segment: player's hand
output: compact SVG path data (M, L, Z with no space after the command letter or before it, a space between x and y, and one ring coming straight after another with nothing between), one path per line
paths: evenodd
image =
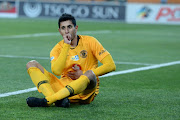
M78 65L74 65L72 68L74 71L67 72L69 73L67 74L72 80L76 80L77 79L82 75L83 75L83 73L79 66Z
M66 34L64 35L63 36L64 42L68 44L71 44L71 39L72 41L71 34Z

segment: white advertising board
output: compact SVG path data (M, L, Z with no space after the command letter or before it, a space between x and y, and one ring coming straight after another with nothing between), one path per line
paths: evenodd
M0 18L17 18L18 16L18 3L15 1L1 0L0 1Z
M155 23L160 24L158 23L167 24L180 24L180 4L175 5L167 4L140 4L130 3L132 4L127 4L126 13L126 22L131 23Z

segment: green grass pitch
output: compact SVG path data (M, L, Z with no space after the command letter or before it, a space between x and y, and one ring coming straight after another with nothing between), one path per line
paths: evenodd
M0 120L45 120L93 120L91 119L99 120L124 120L128 119L135 120L180 120L180 64L172 65L155 69L138 71L136 72L123 74L100 78L100 93L90 105L71 105L69 109L53 107L43 108L29 108L26 103L26 98L30 96L39 97L44 97L36 91L4 97L0 97ZM176 61L180 61L180 26L176 25L158 25L132 24L104 22L95 22L77 21L79 28L79 34L84 34L91 35L97 38L111 54L116 63L117 71L121 71L165 63ZM40 62L46 69L50 71L50 62L48 59L50 51L55 44L63 38L58 33L57 20L27 19L1 19L0 20L0 90L0 96L6 93L22 90L35 87L28 75L25 67L27 62L34 59Z

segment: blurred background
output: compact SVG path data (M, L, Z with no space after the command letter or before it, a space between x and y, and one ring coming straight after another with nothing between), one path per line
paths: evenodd
M111 21L133 23L152 23L175 24L179 24L180 22L180 0L0 0L0 18L16 18L20 17L31 18L55 18L59 17L62 13L69 13L74 15L77 19L90 20L97 21L95 20L106 21Z

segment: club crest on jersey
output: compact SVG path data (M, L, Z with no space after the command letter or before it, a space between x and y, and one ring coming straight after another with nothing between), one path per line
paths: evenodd
M79 56L77 55L74 56L73 57L72 55L71 60L76 61L80 60L79 59Z
M82 50L80 53L80 55L82 58L86 58L87 56L87 51L86 50Z

